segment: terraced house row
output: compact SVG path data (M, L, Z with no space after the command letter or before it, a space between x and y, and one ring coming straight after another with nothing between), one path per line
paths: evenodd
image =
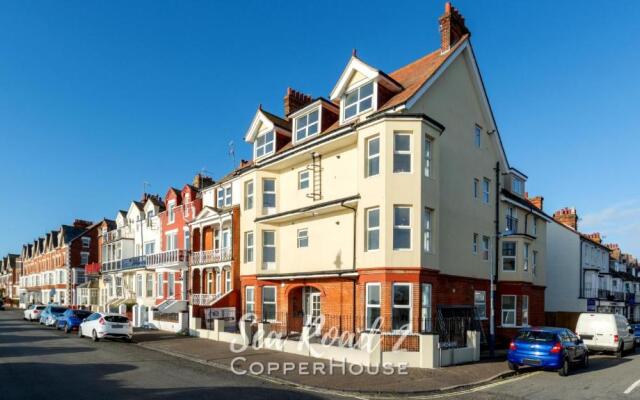
M79 220L48 233L25 245L19 257L10 254L1 265L20 281L9 293L23 304L52 301L75 306L129 313L137 325L173 330L214 329L214 320L224 318L232 331L247 313L285 336L294 337L307 329L340 333L375 331L390 335L408 332L410 337L435 332L447 346L464 346L466 330L478 330L484 343L494 330L499 340L510 337L518 327L545 324L545 320L568 321L583 310L612 311L640 320L635 298L640 292L638 262L615 246L602 244L599 235L579 233L575 210L567 208L549 216L543 209L543 198L527 195L527 175L514 167L507 157L462 15L448 3L439 21L440 47L392 72L370 64L354 51L326 97L287 88L282 111L257 108L244 137L254 156L217 181L198 173L190 184L168 189L163 197L147 193L111 218L95 223Z

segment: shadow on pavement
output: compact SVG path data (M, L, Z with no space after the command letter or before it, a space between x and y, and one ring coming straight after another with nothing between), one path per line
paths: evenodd
M30 336L10 335L2 334L2 331L0 329L0 344L28 343L43 341L56 340L65 339L65 337L55 335L43 336Z
M43 356L47 356L55 354L63 354L82 353L94 351L97 349L86 347L51 347L29 346L5 346L0 348L0 357L20 357Z
M234 385L215 387L170 387L166 380L159 379L139 382L140 386L150 381L152 385L165 387L161 388L131 388L131 381L127 381L126 387L115 378L132 371L136 377L138 367L128 364L107 364L103 363L76 365L70 365L46 363L12 363L11 368L0 376L0 384L3 388L2 400L41 398L51 398L51 386L32 383L33 373L37 374L41 382L63 382L71 377L77 384L65 385L64 392L65 398L79 399L217 399L249 400L254 399L300 399L309 400L322 398L321 396L292 390L285 388L275 388L257 384L251 381L244 385Z

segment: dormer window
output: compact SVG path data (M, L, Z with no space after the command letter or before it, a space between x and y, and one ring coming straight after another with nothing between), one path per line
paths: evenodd
M304 140L317 134L319 130L319 118L320 110L316 109L308 113L295 119L295 141L298 142Z
M524 189L524 184L523 180L519 178L514 176L512 180L512 191L517 194L522 195L523 195Z
M256 138L255 145L255 158L259 158L273 153L274 149L274 144L275 140L274 131L272 130L260 135Z
M356 116L372 108L373 106L373 82L370 82L346 94L344 102L344 120L347 120Z

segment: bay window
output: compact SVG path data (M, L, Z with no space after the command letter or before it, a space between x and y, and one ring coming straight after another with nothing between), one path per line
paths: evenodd
M411 208L407 206L394 206L393 233L393 246L394 250L411 249Z
M393 283L392 300L392 330L399 331L411 330L411 283Z
M380 309L381 305L381 288L380 283L366 283L366 330L376 329L380 329L380 322L376 323L376 321L381 315Z

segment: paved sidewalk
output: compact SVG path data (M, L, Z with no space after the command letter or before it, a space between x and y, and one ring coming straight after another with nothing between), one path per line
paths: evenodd
M244 357L247 362L237 361L234 365L236 369L246 371L251 363L261 362L265 365L270 362L279 364L279 369L268 374L265 370L261 375L264 378L273 379L286 383L339 391L377 393L420 393L446 391L475 385L512 375L504 360L482 361L478 363L454 366L437 369L408 369L406 375L397 374L387 375L380 373L375 375L351 373L348 368L336 368L334 363L333 375L311 374L300 374L297 367L301 363L324 363L325 372L329 370L329 361L306 357L277 351L248 349L241 353L232 353L229 343L175 335L171 333L155 331L136 331L135 340L140 346L197 362L227 369L231 368L232 361L237 357ZM296 369L285 374L282 369L285 362L292 362L296 364Z

